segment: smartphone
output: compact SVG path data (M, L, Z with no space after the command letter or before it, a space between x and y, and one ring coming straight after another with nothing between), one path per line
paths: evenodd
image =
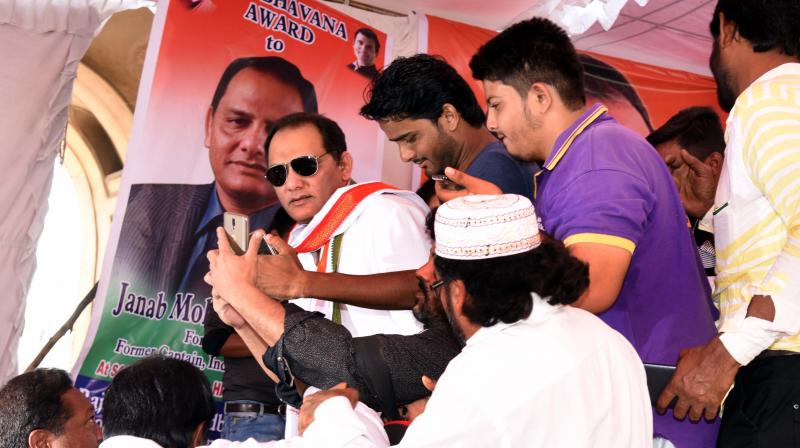
M278 253L277 252L274 247L269 244L262 238L259 248L258 253L258 255L275 255Z
M673 366L646 363L644 364L648 389L651 401L651 404L655 405L661 393L669 382L675 371L676 367ZM672 406L673 402L669 405Z
M224 212L224 228L234 253L241 255L245 252L248 245L250 232L249 231L249 224L248 217L243 215L228 212Z
M434 174L430 176L433 181L439 183L444 187L448 189L455 190L459 190L464 189L464 187L455 183L451 180L444 174Z

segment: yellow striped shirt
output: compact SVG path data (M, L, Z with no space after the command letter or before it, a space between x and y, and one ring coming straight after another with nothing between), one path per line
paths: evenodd
M766 73L752 84L738 97L727 121L725 161L715 200L714 221L718 275L715 294L721 309L721 332L737 331L745 317L748 304L753 295L771 295L776 309L775 319L770 326L776 337L770 349L800 351L800 64L792 63L782 65Z

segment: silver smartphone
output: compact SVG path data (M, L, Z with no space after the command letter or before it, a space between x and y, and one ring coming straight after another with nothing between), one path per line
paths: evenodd
M234 253L241 256L245 252L248 246L250 232L249 231L249 222L247 216L228 212L224 212L224 228Z
M441 184L444 188L452 190L461 190L465 188L449 179L446 175L442 174L434 174L429 177L434 181Z

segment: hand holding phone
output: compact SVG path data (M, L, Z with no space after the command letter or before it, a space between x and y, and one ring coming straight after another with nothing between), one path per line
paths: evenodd
M443 187L447 189L454 190L461 190L465 188L449 179L446 175L442 174L435 174L430 177L434 182L439 183Z
M240 255L244 254L248 246L249 238L250 234L249 229L249 221L247 216L229 212L225 212L223 218L224 224L224 228L231 246L235 254Z

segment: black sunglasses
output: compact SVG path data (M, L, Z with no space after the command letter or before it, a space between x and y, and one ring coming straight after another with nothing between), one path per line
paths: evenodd
M331 153L327 152L319 156L308 155L296 157L287 163L279 164L273 164L267 169L265 177L274 187L280 187L284 185L287 179L289 166L297 174L304 177L314 176L317 172L319 167L319 159Z

